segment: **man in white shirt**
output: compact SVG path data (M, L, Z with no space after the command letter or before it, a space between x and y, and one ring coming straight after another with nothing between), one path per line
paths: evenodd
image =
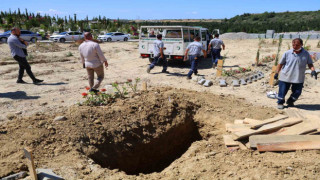
M168 73L167 69L168 63L163 51L165 50L164 43L162 41L162 35L160 34L157 35L157 40L154 41L154 47L153 51L154 55L154 59L153 61L147 69L147 73L151 73L150 72L155 66L155 65L159 63L159 61L163 61L163 66L162 73Z
M221 58L221 54L220 56L221 50L221 45L224 51L225 49L225 45L222 40L219 39L219 34L215 34L215 38L211 40L209 44L208 51L211 51L212 60L213 66L211 67L215 68L217 65L219 57L220 58Z
M197 35L194 39L194 42L190 43L187 47L186 51L185 52L184 61L187 61L189 55L189 58L191 62L191 67L189 72L187 75L187 79L192 79L192 77L191 77L193 73L196 75L198 74L198 65L201 59L201 51L203 52L204 58L207 58L207 54L204 47L200 41L202 39L198 36Z
M106 68L108 67L108 62L100 48L99 44L93 41L92 35L89 31L84 34L85 41L79 46L80 55L83 66L87 70L90 89L91 90L88 91L97 93L100 90L97 90L99 87L101 83L104 78L104 74L103 63ZM95 84L94 81L94 71L97 75L97 81Z

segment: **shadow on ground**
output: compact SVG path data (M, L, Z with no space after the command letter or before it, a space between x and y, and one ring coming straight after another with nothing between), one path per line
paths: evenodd
M27 92L21 91L18 91L14 92L10 92L4 93L0 93L0 98L4 98L17 99L37 99L41 97L39 96L29 96L25 93Z
M300 105L296 105L295 107L300 109L309 110L313 111L320 110L320 104L298 104Z

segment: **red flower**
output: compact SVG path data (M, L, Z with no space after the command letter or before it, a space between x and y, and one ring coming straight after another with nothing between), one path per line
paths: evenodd
M90 90L90 87L86 86L85 88L86 90Z
M104 92L107 90L104 88L99 91Z
M88 94L84 92L85 93L80 94L84 97L86 97Z
M132 82L132 79L127 79L127 82Z

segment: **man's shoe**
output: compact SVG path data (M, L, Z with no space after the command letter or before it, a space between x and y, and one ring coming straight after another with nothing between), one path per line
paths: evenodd
M162 73L168 73L170 72L166 70L162 70Z
M294 107L294 102L290 101L285 102L287 103L288 107Z
M22 80L17 80L16 83L26 84L26 82L21 79Z
M147 69L147 73L150 73L151 69L149 66Z
M284 109L284 105L282 104L278 104L277 108L280 109Z
M187 76L187 80L193 79L191 77Z
M100 90L92 89L92 88L88 91L90 92L94 92L96 95L99 91Z
M37 84L43 82L43 80L37 79L36 79L32 81L34 82L32 83Z
M195 71L194 74L197 75L198 73L199 72Z

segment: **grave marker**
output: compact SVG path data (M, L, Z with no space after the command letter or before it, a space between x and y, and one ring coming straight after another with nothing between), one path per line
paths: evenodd
M217 75L217 77L221 77L222 76L223 64L223 60L218 60L217 69L216 77Z
M38 180L36 171L34 163L34 159L32 154L33 152L32 150L28 148L24 148L25 157L27 158L28 162L29 172L30 170L30 175L32 180Z

